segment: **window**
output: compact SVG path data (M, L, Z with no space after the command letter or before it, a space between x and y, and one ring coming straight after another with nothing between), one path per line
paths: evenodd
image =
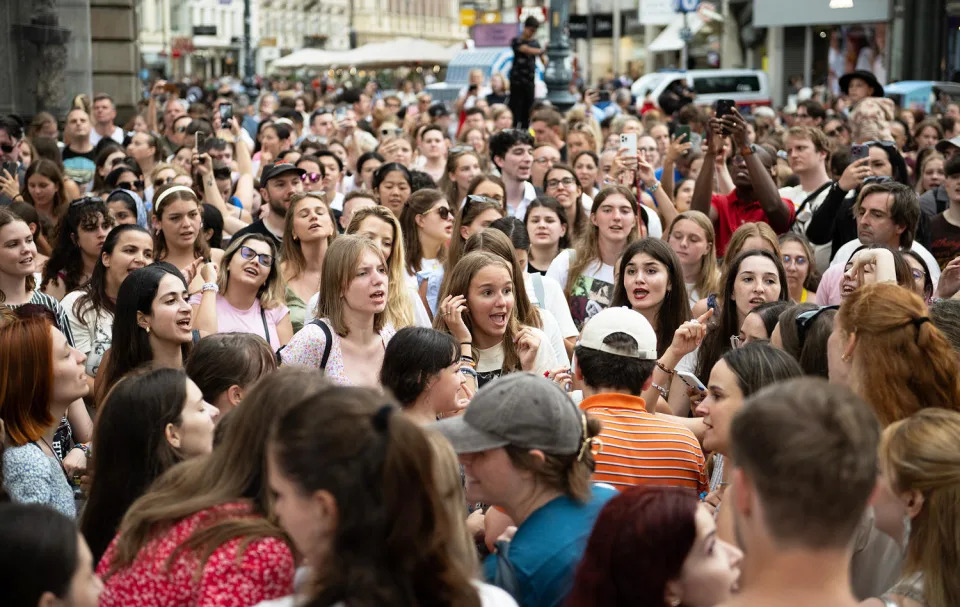
M759 78L755 75L734 75L730 76L716 76L698 77L694 78L694 91L698 94L747 93L752 92L758 92L761 90Z

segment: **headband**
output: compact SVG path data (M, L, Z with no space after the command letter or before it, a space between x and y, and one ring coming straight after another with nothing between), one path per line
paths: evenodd
M170 194L178 192L187 192L191 194L196 198L196 194L192 188L185 186L181 185L177 185L164 191L157 199L153 204L154 210L158 209L163 200Z

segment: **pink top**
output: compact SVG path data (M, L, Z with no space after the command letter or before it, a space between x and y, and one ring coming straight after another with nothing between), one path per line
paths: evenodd
M323 330L314 323L308 323L300 330L280 353L283 365L296 365L320 368L326 340ZM339 385L352 385L345 372L341 345L342 339L331 327L332 344L325 369L327 377ZM389 341L397 331L390 325L386 325L380 332L384 350ZM322 320L329 327L330 322Z
M200 569L198 554L185 550L167 567L167 560L175 549L188 539L198 527L219 519L259 516L252 513L248 504L230 503L207 509L182 519L165 532L149 541L140 551L132 564L116 572L105 581L99 607L117 607L135 605L142 607L245 607L293 593L294 562L290 547L282 539L270 537L250 542L240 555L238 549L245 538L237 537L219 546ZM118 538L114 538L97 567L96 574L103 579L109 570Z
M816 295L816 303L821 306L832 305L838 305L842 302L841 295L841 289L844 271L844 264L839 263L831 265L823 274Z
M263 320L261 316L261 305L259 300L255 300L253 306L246 310L240 310L232 306L219 292L216 296L217 328L217 333L230 333L234 332L249 333L264 337ZM278 323L289 314L289 310L285 305L281 304L276 307L264 310L264 314L269 332L269 342L272 349L276 350L281 346L276 329ZM197 293L190 297L189 302L193 305L199 305L203 294Z

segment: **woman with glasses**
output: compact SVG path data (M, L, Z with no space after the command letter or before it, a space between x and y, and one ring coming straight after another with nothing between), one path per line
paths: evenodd
M41 287L44 292L59 300L69 292L75 290L88 281L101 254L101 248L109 232L115 224L103 200L93 197L86 197L72 201L58 224L53 251L44 269Z
M137 193L140 197L144 197L145 187L145 182L138 166L134 163L131 165L121 162L108 175L105 182L111 191L115 189L121 189L131 191Z
M546 276L554 279L564 288L575 324L579 330L589 317L611 304L614 287L614 267L624 251L638 236L637 218L638 210L637 201L630 189L623 186L611 186L601 191L594 203L589 226L574 248L561 251L550 265ZM547 173L547 181L572 178L576 184L576 178L568 167L559 170L556 166ZM574 200L578 211L583 212L578 195ZM548 183L547 192L563 187Z
M175 161L172 163L159 163L149 175L149 184L155 193L162 186L174 183L177 177L184 176L189 176L189 174L182 165ZM187 162L189 166L190 157Z
M583 190L574 169L567 165L556 162L553 167L547 171L544 177L544 194L553 198L559 203L564 210L570 226L569 235L572 242L578 241L590 231L588 216L590 212L590 207L585 207L583 199Z
M794 232L787 232L779 237L780 252L787 278L789 288L790 300L797 303L804 303L814 299L819 280L813 248L805 237Z
M407 278L409 284L415 288L419 288L418 273L435 271L443 267L446 256L446 244L450 239L453 231L454 215L446 198L438 189L423 189L413 194L404 206L400 219L405 249Z
M313 315L318 320L306 324L280 353L283 365L303 366L324 370L329 380L341 385L364 386L379 386L379 374L387 344L396 332L386 316L388 292L403 285L390 285L386 262L380 248L369 238L349 235L335 239L328 249L324 261L318 303ZM362 215L358 212L353 221Z
M395 162L387 162L376 170L373 177L372 188L379 204L393 212L398 219L412 191L412 178L410 172L405 165Z
M913 283L913 289L929 306L934 291L934 287L927 264L922 257L917 252L910 250L906 250L901 252L907 264L910 268L910 273Z
M479 154L470 146L459 146L450 150L447 160L445 171L438 183L438 188L446 194L448 200L455 202L460 208L464 205L470 185L475 178L482 173Z
M260 234L246 234L234 240L224 253L218 272L216 282L205 282L201 288L201 293L192 296L189 301L193 307L197 326L216 327L216 333L244 332L256 334L262 337L276 350L288 343L293 335L290 311L284 303L283 282L276 261L276 250L271 239ZM207 315L201 317L199 311L202 295L205 291L213 291L216 295L216 306L206 308Z
M294 334L303 327L306 313L306 302L319 291L323 262L327 249L337 234L333 218L323 199L313 194L305 192L296 194L292 197L287 211L282 246L281 274L285 283L285 297Z

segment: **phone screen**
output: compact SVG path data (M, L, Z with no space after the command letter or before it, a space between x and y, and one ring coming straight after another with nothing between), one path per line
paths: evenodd
M222 103L219 107L219 117L220 115L221 128L229 128L229 124L226 124L233 118L232 104L228 103Z
M198 152L202 152L202 146L204 142L205 138L203 132L199 131L195 133L195 148Z

